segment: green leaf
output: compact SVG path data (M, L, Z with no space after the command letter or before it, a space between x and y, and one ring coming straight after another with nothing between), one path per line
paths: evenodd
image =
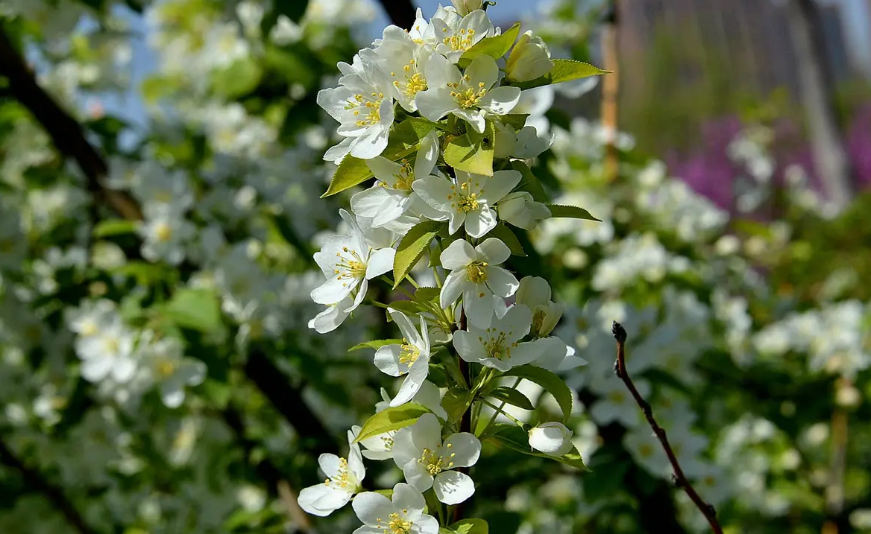
M515 190L529 192L535 201L547 204L550 200L538 179L532 172L528 165L520 161L513 161L511 165L513 169L521 172L522 178Z
M524 127L529 116L529 114L507 114L499 116L500 121L505 124L510 126L516 130L520 130Z
M528 435L527 431L513 424L503 424L492 425L488 430L485 438L482 434L481 438L510 449L527 455L550 459L581 470L588 470L582 459L580 454L575 446L569 453L561 457L556 457L537 452L531 449L528 442Z
M165 309L166 316L178 326L200 331L206 333L219 333L223 328L221 317L219 301L214 291L210 289L182 289L177 291Z
M135 233L138 227L138 223L136 221L132 221L120 219L111 219L109 220L101 221L93 228L93 235L96 237L101 238L119 235Z
M432 128L427 129L419 120L411 119L396 125L390 135L390 141L382 156L392 161L396 161L406 157L418 150L420 139L426 135ZM332 179L327 191L320 198L331 196L355 186L371 178L373 174L364 160L347 155L340 163Z
M555 218L559 217L564 218L572 218L596 221L601 222L601 220L597 219L586 210L575 206L571 206L548 204L547 206L551 212L551 216Z
M426 307L415 301L405 300L398 301L392 301L389 306L410 316L414 316L427 311L431 311ZM386 316L389 323L391 319L389 315Z
M445 223L443 222L431 221L424 221L411 228L399 243L394 260L394 288L400 284L411 269L428 249L430 244Z
M444 530L452 534L489 534L489 526L485 520L476 518L470 518L461 520L445 528L440 529L439 533L442 534L443 529Z
M504 376L513 376L523 378L531 381L539 385L546 391L552 395L562 409L564 420L567 420L571 414L573 402L572 394L569 388L561 378L552 372L536 366L530 365L522 365L524 366L515 367L504 373Z
M402 339L382 339L380 340L373 340L358 344L350 348L348 352L364 349L378 349L382 347L387 345L398 344L402 344Z
M493 176L493 165L495 138L495 127L489 120L486 125L484 133L480 134L472 130L461 136L455 137L449 137L444 150L444 159L446 163L456 169L471 173L488 176Z
M414 295L416 300L423 302L431 302L439 300L441 290L439 288L427 287L420 287L415 291Z
M610 73L591 64L579 61L567 59L554 59L551 71L546 75L530 81L522 82L509 82L514 86L525 89L565 82L588 77Z
M533 410L534 408L532 403L524 394L517 390L509 387L501 386L488 393L489 396L506 403L526 410Z
M442 406L448 414L449 418L452 422L459 422L468 407L470 390L454 387L446 392L442 399Z
M484 38L469 49L462 55L458 63L459 67L465 69L475 57L486 55L498 59L504 56L509 51L516 40L520 30L520 23L516 22L511 28L499 35Z
M393 489L381 489L377 490L372 491L374 492L384 496L388 498L388 499L392 499L392 498L394 491Z
M507 245L512 255L520 256L524 257L527 256L519 240L512 230L501 221L489 234L492 237L497 238Z
M147 287L158 283L164 280L170 274L167 266L160 264L153 264L142 261L131 261L111 271L114 274L118 274L131 277L136 279L138 285Z
M212 73L212 87L216 94L230 100L236 99L250 93L259 85L263 75L263 70L260 65L249 57L244 57L234 61L226 68Z
M409 426L415 423L420 416L426 413L431 413L428 409L421 405L416 403L408 403L401 406L388 408L370 417L364 424L354 443L359 442L364 439Z

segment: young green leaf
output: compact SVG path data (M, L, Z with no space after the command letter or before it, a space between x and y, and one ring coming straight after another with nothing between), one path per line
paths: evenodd
M554 59L552 71L546 75L527 82L512 82L513 85L522 89L528 89L536 87L570 81L583 78L610 73L591 64L579 61L567 59Z
M449 417L451 421L456 422L460 421L468 406L469 397L470 391L462 388L453 387L446 392L442 399L442 405Z
M470 518L461 520L447 527L439 530L440 534L445 530L451 534L489 534L489 528L488 524L485 520L476 518Z
M431 287L420 287L415 291L414 295L416 300L423 302L430 302L437 301L440 295L440 289Z
M207 333L219 333L223 328L221 320L220 304L214 291L209 289L182 289L177 291L166 307L165 312L167 317L178 326Z
M430 244L445 223L433 221L423 221L410 229L400 242L394 260L394 287L398 287L408 273L411 269L428 249Z
M586 210L579 207L571 206L548 204L547 206L551 212L551 216L555 218L572 218L596 221L601 222L601 220L597 219Z
M382 339L380 340L374 340L358 344L348 349L348 352L364 349L378 349L384 346L388 345L397 344L402 345L402 339Z
M482 55L487 55L497 59L501 58L509 51L516 40L520 30L520 23L516 22L511 28L499 35L484 38L469 49L462 55L457 65L463 69L467 67L475 57Z
M522 244L512 230L502 222L499 222L495 228L490 232L490 236L497 238L507 245L512 255L524 257L527 255L523 249Z
M135 233L138 227L138 223L135 221L120 219L111 219L99 222L93 229L93 236L100 238Z
M563 412L564 420L567 420L571 414L573 402L572 394L568 387L562 379L552 372L536 366L530 365L522 365L524 366L515 367L504 373L504 376L513 376L523 378L531 381L539 385L554 397Z
M528 398L524 394L517 390L509 387L501 386L488 393L488 396L525 410L533 410L534 406Z
M364 424L354 442L355 443L367 438L409 426L415 423L420 416L426 413L431 413L428 409L421 405L416 403L408 403L401 406L388 408L370 417Z
M488 120L484 133L480 134L472 130L461 136L449 138L444 150L444 159L447 164L457 169L471 173L489 176L493 176L493 164L495 140L495 126Z

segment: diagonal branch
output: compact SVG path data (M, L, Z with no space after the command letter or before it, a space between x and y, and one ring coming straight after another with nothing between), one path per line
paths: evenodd
M62 154L75 160L87 180L87 187L94 197L97 203L104 203L124 218L132 220L142 220L142 212L134 200L126 193L107 188L102 182L109 171L105 161L93 146L86 140L80 124L68 114L39 86L31 72L5 32L0 27L0 74L8 79L10 92L34 117L46 130L56 147Z
M404 29L411 29L416 19L416 12L413 4L411 0L379 0L382 5L392 24Z
M707 520L714 534L722 534L722 529L717 519L715 508L701 498L685 475L668 441L665 430L660 427L654 418L650 404L641 396L630 377L625 365L625 344L627 337L627 333L623 326L613 321L612 332L617 342L617 359L615 363L615 372L622 380L639 406L662 446L674 471L674 477L676 484L683 489Z
M28 466L14 454L14 452L0 439L0 463L6 465L19 473L27 486L39 492L55 506L63 515L71 526L80 534L97 534L96 530L90 527L72 503L66 496L60 488L50 483L38 470Z

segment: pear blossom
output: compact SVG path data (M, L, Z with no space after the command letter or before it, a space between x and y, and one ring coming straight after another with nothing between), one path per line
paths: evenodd
M368 244L359 226L352 216L345 210L340 210L340 215L351 228L351 235L336 235L327 237L321 251L314 254L314 259L327 278L326 282L311 292L311 297L316 303L328 305L340 303L356 289L357 293L351 306L341 311L341 313L350 312L361 303L368 289L368 281L387 272L392 269L395 250L391 248L385 248L375 251Z
M513 48L506 63L505 70L509 79L520 82L530 81L544 76L550 72L553 67L553 63L550 58L550 52L547 46L541 38L533 35L532 31L527 31L518 39Z
M484 11L480 9L472 11L463 16L462 12L449 7L439 9L431 19L432 32L440 41L435 48L436 52L448 59L452 63L457 63L465 52L480 41L494 33L494 28L489 18Z
M540 126L527 125L516 132L515 141L512 147L511 156L518 159L530 159L538 156L547 150L553 145L555 138L555 134L549 133L545 129Z
M413 426L400 429L394 437L393 449L394 461L402 470L408 483L421 492L433 488L438 500L448 505L458 504L469 498L474 492L474 483L469 476L453 469L464 467L469 467L477 463L481 450L481 443L473 434L466 432L454 434L442 440L440 423L434 414L423 414Z
M462 225L471 237L481 238L496 226L496 215L493 208L501 200L520 182L522 176L519 171L511 170L495 171L492 177L488 177L457 170L453 180L435 176L428 176L414 181L413 189L424 202L441 214L437 220L448 219L450 233L455 234Z
M553 331L563 314L564 309L562 305L551 301L551 289L546 280L540 277L527 276L520 281L516 296L517 303L526 305L533 313L531 332L537 337L545 337Z
M439 521L434 517L423 513L426 503L424 498L420 491L407 484L399 483L394 488L391 499L376 492L368 492L362 493L355 498L352 505L355 512L364 525L355 530L353 534L439 534Z
M537 425L528 432L530 448L551 456L560 457L571 451L574 447L571 441L573 432L560 422L548 422Z
M510 113L519 100L521 89L509 86L493 87L498 83L499 70L495 60L491 56L483 55L475 57L464 72L439 54L433 54L426 66L427 89L416 94L416 105L422 116L432 121L438 121L447 115L452 114L465 121L478 133L484 133L487 114L502 115Z
M451 0L454 7L457 11L459 15L464 16L468 14L477 10L481 10L483 6L483 0Z
M393 309L388 309L391 318L398 326L403 336L402 344L392 344L381 347L376 351L374 363L382 372L392 376L406 376L397 394L389 404L394 407L407 403L418 393L428 374L430 355L430 345L426 321L423 316L419 316L420 326L420 333L409 318L403 313Z
M339 302L329 305L308 322L308 327L321 334L332 332L339 327L350 314L350 310L355 308L355 300L348 295Z
M516 305L508 309L504 316L493 321L489 327L485 328L476 327L473 322L467 331L454 332L453 345L462 359L470 363L476 363L505 372L513 367L530 363L540 356L542 347L532 342L521 343L520 339L528 334L532 317L530 309L523 305Z
M348 503L351 499L361 488L361 484L365 477L365 470L359 445L354 442L356 434L350 430L347 434L350 449L348 459L340 458L333 454L320 454L318 462L322 472L328 477L324 483L305 488L299 494L298 503L302 509L313 515L324 517Z
M394 162L380 156L367 161L367 165L378 181L374 186L351 196L351 209L358 217L372 218L371 227L376 228L382 227L398 219L416 203L423 204L411 187L417 177L426 177L432 173L439 155L439 140L436 132L432 131L423 139L413 165L406 160Z
M318 104L339 123L338 133L347 139L325 155L325 159L336 162L349 153L353 156L362 159L370 159L380 155L387 146L390 127L394 122L393 99L393 87L387 76L380 68L371 50L365 50L354 57L353 64L340 63L339 68L343 75L339 81L340 87L320 90L317 97Z
M382 39L375 51L384 72L388 74L396 101L407 111L411 113L418 111L415 99L418 93L427 89L426 66L433 53L433 48L424 46L422 39L416 39L408 32L396 26L391 25L384 30Z
M498 218L514 226L528 230L533 230L537 225L539 221L550 218L551 214L550 210L545 204L535 201L530 193L523 191L517 191L511 193L503 198L497 207Z
M146 212L147 218L139 230L144 239L141 248L143 257L154 262L163 260L172 265L179 265L185 259L185 245L195 236L196 230L193 224L185 219L183 215L176 211L169 205L160 205Z
M200 384L204 381L206 374L206 365L201 361L184 357L184 349L180 341L174 338L163 338L148 345L143 351L145 363L151 375L151 379L159 384L161 400L168 408L175 408L180 407L185 398L185 386L195 386Z
M480 328L487 328L491 323L495 308L494 296L506 298L514 294L519 285L515 277L509 271L497 266L509 258L511 252L506 245L497 239L489 238L474 248L465 240L454 241L441 253L440 260L443 267L451 271L446 278L440 293L440 305L444 308L451 306L462 294L463 300L463 308L470 323ZM525 328L528 333L528 323Z

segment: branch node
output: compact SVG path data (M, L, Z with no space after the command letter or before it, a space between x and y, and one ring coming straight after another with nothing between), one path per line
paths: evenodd
M625 343L627 339L628 335L624 327L618 322L614 321L612 324L612 333L616 340L620 343Z

